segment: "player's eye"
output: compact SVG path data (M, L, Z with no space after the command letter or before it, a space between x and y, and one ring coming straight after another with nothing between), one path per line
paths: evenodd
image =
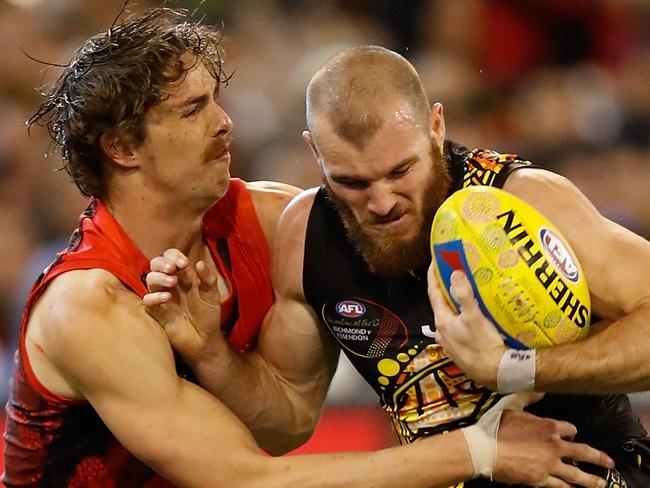
M367 182L363 180L337 180L336 182L341 185L347 188L352 189L364 189L368 187L368 182Z
M194 106L192 109L183 113L183 118L186 118L191 117L199 112L199 108L198 106Z
M412 166L412 164L406 164L395 169L391 172L391 176L398 177L408 173Z
M209 98L207 97L202 97L187 106L186 111L182 115L183 118L190 118L202 111L203 108L208 104Z

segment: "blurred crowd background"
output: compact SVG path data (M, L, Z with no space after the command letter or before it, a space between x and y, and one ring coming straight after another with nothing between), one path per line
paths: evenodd
M379 44L402 53L418 68L432 102L441 101L445 108L448 137L466 145L516 153L571 178L604 214L648 239L650 226L650 0L181 0L167 2L168 6L189 8L199 18L223 27L227 70L234 72L230 85L221 92L221 103L234 121L232 174L249 180L270 179L307 187L319 184L319 173L299 135L304 128L304 90L311 75L332 53L355 44ZM90 35L108 28L122 9L124 0L0 0L0 398L3 402L25 296L35 277L63 246L74 226L85 202L60 168L60 156L53 154L45 131L38 127L29 134L24 124L39 100L40 88L60 72L28 58L65 65L76 47ZM337 407L363 408L372 416L374 397L343 361L328 401L333 412ZM126 6L129 11L160 5L160 1L139 0ZM642 415L650 415L650 404L643 393L634 397Z

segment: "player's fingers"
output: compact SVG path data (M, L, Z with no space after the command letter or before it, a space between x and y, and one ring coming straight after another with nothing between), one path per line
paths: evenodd
M169 302L172 298L172 294L169 292L164 291L160 292L155 292L146 294L143 298L143 304L148 308L157 307L164 304Z
M563 439L567 439L570 440L574 438L577 433L577 428L571 423L564 421L555 420L557 434Z
M433 268L433 264L431 264L428 271L428 293L431 305L435 315L437 324L451 318L455 315L450 307L439 286L438 279Z
M434 340L438 346L442 347L448 354L453 348L450 343L446 339L445 333L449 331L449 328L437 326L436 332L434 332Z
M564 457L572 459L576 461L583 462L611 469L615 464L612 458L605 453L586 444L566 441L563 449L565 453Z
M171 274L177 272L177 267L175 261L167 258L163 256L156 256L150 260L150 267L151 271L155 271L163 273Z
M174 248L171 248L166 250L163 254L164 257L172 261L181 269L185 268L189 262L187 257L179 250Z
M604 479L598 476L585 472L575 465L566 463L560 463L549 480L548 484L541 486L549 486L550 488L561 487L573 487L578 486L588 488L604 488L606 484Z
M146 283L149 291L154 292L163 290L171 288L177 285L179 279L174 275L169 275L162 272L152 271L147 274L146 279Z
M212 291L216 290L216 286L218 281L218 272L214 266L209 266L205 261L201 260L202 261L198 261L195 267L197 274L199 278L199 291L203 292Z
M460 307L462 313L469 317L473 317L481 313L474 295L473 289L469 281L464 272L457 270L451 274L450 280L451 282L450 292Z
M571 488L571 485L561 479L551 475L549 475L542 481L533 485L536 488Z

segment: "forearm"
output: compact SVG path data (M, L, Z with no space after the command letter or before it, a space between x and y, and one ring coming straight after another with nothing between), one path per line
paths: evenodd
M242 484L237 486L257 486L274 487L299 486L303 488L337 488L362 487L391 488L398 486L405 488L442 488L472 477L472 466L464 439L459 430L445 435L425 439L415 444L369 453L345 453L305 456L292 456L269 459L265 467L265 473L259 474L250 480L250 484Z
M563 345L537 351L535 390L562 393L623 393L650 389L650 312L650 304L645 304L601 331L577 343Z
M466 440L461 430L424 439L416 443L372 452L269 457L261 454L241 422L226 408L197 386L181 381L181 389L174 392L175 402L166 402L167 409L146 409L150 422L140 424L139 434L130 427L131 421L116 413L114 421L124 428L120 440L134 454L180 487L284 488L291 486L306 488L392 487L417 488L445 488L461 480L472 478L474 470ZM164 424L166 429L144 427L149 434L146 442L142 442L142 426ZM187 438L189 442L179 443L178 438ZM502 450L502 454L509 452L507 447Z
M295 486L304 488L395 487L446 487L457 481L473 477L473 467L466 442L462 433L457 431L423 440L414 444L372 452L272 457L265 456L260 452L246 428L232 413L213 397L197 386L181 380L176 388L166 388L169 394L163 395L166 401L158 408L152 408L150 398L162 396L145 394L146 400L143 404L129 404L126 411L122 408L106 408L105 399L94 400L113 433L130 452L179 487L197 488L217 486L227 488L282 488Z
M256 441L264 450L273 455L280 455L301 445L311 436L318 420L326 391L307 391L297 392L293 386L287 383L263 357L256 352L236 353L229 348L195 363L193 368L199 383L234 412L251 431Z

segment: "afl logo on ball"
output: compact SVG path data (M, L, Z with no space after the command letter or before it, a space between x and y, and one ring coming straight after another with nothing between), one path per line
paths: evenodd
M350 318L357 318L362 316L366 313L366 309L365 305L356 301L350 300L344 300L336 303L335 309L338 314L343 317Z
M573 260L566 247L560 239L552 232L549 229L543 228L540 231L540 240L544 248L548 254L556 268L569 280L574 283L577 283L579 278L578 268L576 264Z

